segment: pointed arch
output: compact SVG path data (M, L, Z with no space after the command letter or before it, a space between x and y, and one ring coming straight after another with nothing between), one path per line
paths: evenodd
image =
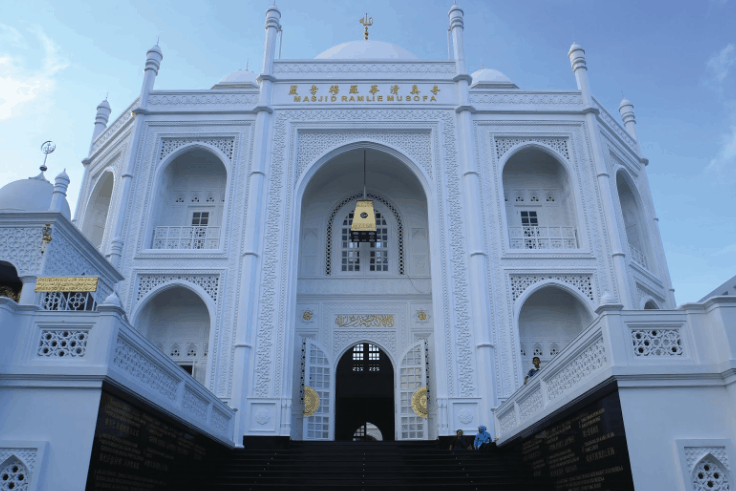
M502 187L501 194L504 198L505 210L503 220L508 237L507 247L511 249L577 249L582 247L581 218L578 210L582 210L578 187L574 178L576 174L568 159L553 148L536 141L527 141L518 144L503 155L499 167L499 181Z
M730 476L723 463L711 453L707 453L698 461L693 470L691 476L694 491L725 491L730 489Z
M100 248L106 231L110 209L112 208L112 197L114 192L115 178L114 172L112 168L104 169L93 187L85 208L84 215L84 222L82 229L85 236L92 242L95 247Z
M653 249L650 234L650 228L647 224L645 206L634 180L630 173L622 165L615 172L616 194L618 198L620 218L623 228L623 238L629 249L628 258L651 271L654 267L654 260Z
M355 193L339 201L333 208L328 218L326 228L325 267L325 274L330 277L333 272L333 256L336 252L333 246L335 230L335 221L340 219L338 213L342 210L350 203L362 198L363 193ZM366 193L367 197L377 201L390 210L395 221L396 239L398 250L397 258L398 266L398 273L404 276L405 260L404 233L403 222L400 214L396 206L389 200L377 194L371 193Z

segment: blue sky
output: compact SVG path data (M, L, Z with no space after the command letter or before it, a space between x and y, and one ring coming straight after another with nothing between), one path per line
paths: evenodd
M464 0L466 53L470 71L479 68L481 62L506 74L522 89L576 89L566 53L573 39L585 47L593 95L616 116L622 92L634 103L642 151L649 160L648 173L678 303L697 300L736 273L736 5L736 0L669 1L591 0ZM146 50L160 37L164 58L156 84L156 89L208 89L226 74L247 65L258 74L262 62L264 14L270 1L129 1L84 2L72 0L52 2L28 0L21 2L4 1L0 21L0 185L35 174L41 162L40 143L51 138L58 147L48 160L50 179L65 167L71 178L68 201L74 210L83 171L80 161L88 152L96 107L108 92L114 119L139 94ZM360 39L363 30L357 20L367 12L375 19L370 38L397 44L424 59L446 58L447 12L452 1L372 0L368 2L315 0L278 0L284 29L283 58L310 58L341 42Z

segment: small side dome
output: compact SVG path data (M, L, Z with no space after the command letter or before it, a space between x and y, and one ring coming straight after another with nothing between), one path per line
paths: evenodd
M0 188L0 212L48 212L50 207L54 186L41 174L35 177L14 181ZM62 213L67 219L71 219L70 208L68 202L64 198Z
M513 89L519 89L509 78L499 71L488 68L483 68L478 70L472 74L472 81L471 88Z
M222 78L220 82L212 87L212 89L234 89L257 88L259 87L256 74L248 70L242 70L242 69L231 73Z
M414 60L418 59L415 55L400 47L389 43L378 41L366 40L348 42L337 45L319 54L315 59L352 59L375 60L393 59L398 60Z

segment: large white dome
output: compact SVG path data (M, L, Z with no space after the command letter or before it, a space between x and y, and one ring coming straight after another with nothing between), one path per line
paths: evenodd
M351 59L374 60L392 59L401 60L414 60L418 59L415 55L398 46L385 42L369 40L361 40L342 43L327 50L318 55L315 59Z
M48 212L50 207L54 186L44 178L43 173L35 177L14 181L0 188L0 212ZM67 219L71 219L70 209L67 201L64 198L62 213Z
M212 87L212 89L246 88L258 88L257 75L247 69L242 69L231 73L222 78L219 83Z
M488 68L483 68L478 70L472 74L472 81L471 88L518 88L508 77L499 71Z

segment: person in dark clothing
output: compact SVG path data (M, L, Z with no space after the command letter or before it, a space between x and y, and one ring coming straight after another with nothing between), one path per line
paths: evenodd
M469 444L465 439L463 435L463 431L459 428L456 433L456 436L451 439L450 444L450 450L468 450Z
M524 382L524 384L526 384L529 378L533 377L540 369L540 358L535 356L532 361L534 366L533 368L529 370L529 371L525 377Z

